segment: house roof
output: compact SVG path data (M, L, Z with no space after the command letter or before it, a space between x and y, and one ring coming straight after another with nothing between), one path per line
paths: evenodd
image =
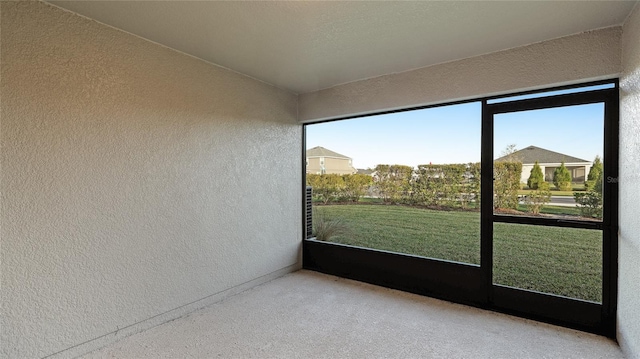
M343 155L320 146L315 147L307 150L306 153L306 157L331 157L338 158L351 159L350 157Z
M496 161L506 161L514 159L523 163L524 164L532 164L538 161L538 163L559 163L563 162L568 163L591 163L589 161L568 155L534 146L529 146L509 155L498 158Z

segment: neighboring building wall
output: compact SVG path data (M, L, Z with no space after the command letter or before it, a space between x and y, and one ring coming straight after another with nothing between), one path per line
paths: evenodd
M565 166L570 173L572 182L577 184L584 183L586 179L586 175L590 169L591 165L576 165L566 164ZM545 182L553 182L553 172L562 165L558 163L554 164L542 164L541 168L545 176Z
M317 157L313 158L306 158L306 173L309 174L322 174L322 168L321 159Z
M618 340L628 358L640 358L640 223L638 219L640 215L640 33L640 5L636 5L635 9L624 25L622 52L623 56L623 72L620 83L621 91L620 162L619 191L620 205L619 252L619 293L618 316Z
M302 165L300 155L302 129L296 120L296 96L254 80L41 2L1 1L1 223L1 315L0 358L37 358L63 351L59 356L70 357L168 320L299 267L300 241L302 237L301 197Z
M313 174L337 174L341 175L348 174L353 174L358 171L351 165L351 160L346 158L318 157L312 157L308 159L307 173ZM322 169L324 166L324 173Z
M587 166L569 166L568 168L571 173L572 178L572 182L577 183L583 183L586 181L586 177L588 173L588 169Z
M566 167L571 172L572 182L579 184L585 182L586 177L592 165L584 166L586 165L574 166L570 166L570 165ZM560 164L554 164L550 167L543 163L544 164L539 164L543 173L545 176L545 181L551 183L553 180L553 173ZM521 178L521 182L526 184L530 176L533 165L523 165L522 169Z
M328 170L327 173L344 174L352 174L356 172L355 168L352 167L350 163L352 161L349 159L325 158L325 165Z
M350 83L315 92L299 95L299 119L303 122L423 105L433 104L529 89L542 88L552 85L568 84L590 80L616 77L620 72L620 48L621 28L613 27L561 38L471 58Z

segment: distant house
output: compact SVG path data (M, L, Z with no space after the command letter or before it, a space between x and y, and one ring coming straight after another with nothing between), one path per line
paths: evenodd
M532 145L508 155L499 158L495 161L517 161L523 164L522 169L521 182L526 183L529 177L535 162L537 161L543 172L545 177L545 181L549 182L553 182L553 171L564 162L566 168L571 172L572 182L576 183L580 183L584 182L589 171L593 163L583 159L533 146Z
M351 158L320 146L319 146L306 150L306 174L354 174L358 171L353 166Z

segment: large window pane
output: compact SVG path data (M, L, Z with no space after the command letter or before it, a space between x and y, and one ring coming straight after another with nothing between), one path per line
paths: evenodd
M318 124L306 125L307 143L307 185L314 187L314 231L317 239L407 254L476 264L480 264L480 170L481 104L477 102Z
M494 283L503 285L592 301L600 302L602 297L602 231L596 230L499 223L494 223Z
M544 92L539 92L531 94L523 95L519 95L500 98L488 100L487 103L491 104L507 102L520 100L537 98L576 93L593 91L598 90L615 88L615 84L611 83L606 84L596 85L566 89L562 90L556 90Z
M604 123L604 103L592 104L499 114L494 116L494 206L496 214L502 214L566 218L577 220L602 220L602 183Z

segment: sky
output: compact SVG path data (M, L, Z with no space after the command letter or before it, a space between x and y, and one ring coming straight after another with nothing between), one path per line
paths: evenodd
M482 112L480 101L439 107L316 124L306 126L307 136L307 149L320 146L352 158L355 168L373 168L379 164L400 164L414 167L421 164L438 164L480 162L480 136ZM604 104L592 104L494 115L494 158L501 157L508 146L513 144L519 150L529 146L535 146L590 161L603 154L604 120ZM542 94L513 97L519 99L606 88L613 85L599 85L584 88L550 92Z
M447 106L310 125L306 126L307 136L306 149L321 146L352 158L355 168L373 168L378 164L400 164L414 167L420 164L468 163L480 161L481 102ZM603 153L604 104L591 104L496 115L494 119L494 158L500 157L507 146L514 143L518 150L532 145L590 161Z

